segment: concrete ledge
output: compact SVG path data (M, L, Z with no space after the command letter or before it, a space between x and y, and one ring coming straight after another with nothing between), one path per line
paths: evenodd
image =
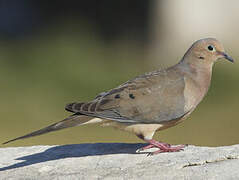
M40 146L26 147L0 148L0 179L39 179L43 180L48 179L54 180L65 179L73 180L78 179L161 179L221 179L239 179L239 145L220 147L202 147L190 146L186 147L184 151L173 153L163 153L153 156L147 156L147 154L136 154L135 150L145 145L145 144L104 143L97 143L95 144L81 144L58 146Z

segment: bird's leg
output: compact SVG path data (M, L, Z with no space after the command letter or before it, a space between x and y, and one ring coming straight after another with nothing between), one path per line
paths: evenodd
M138 152L143 151L148 149L157 147L157 148L159 147L153 144L150 144L148 145L138 149L136 152ZM155 141L162 144L167 147L168 147L172 146L169 144L157 141Z
M150 144L137 150L136 152L138 152L148 149L153 148L155 147L160 149L154 152L150 152L149 155L153 155L163 152L176 152L182 150L185 146L186 145L182 145L172 146L169 144L161 142L154 140L153 139L149 140L144 139L144 141L148 142Z
M141 134L137 135L140 139L141 139L149 143L149 145L143 147L136 150L137 153L148 149L156 147L157 149L158 147L158 146L154 144L149 142L150 140L149 141L145 139L149 139L149 138L152 139L152 137L154 133L152 133L150 137L146 138L144 137L146 136ZM154 141L161 144L162 144L167 147L168 147L172 146L169 144L157 141Z
M163 152L176 152L182 150L184 150L182 149L186 146L184 145L171 146L170 144L159 142L155 140L151 139L152 140L144 140L149 143L151 143L149 144L154 146L152 147L156 147L160 149L159 150L154 152L149 153L149 155L153 155Z

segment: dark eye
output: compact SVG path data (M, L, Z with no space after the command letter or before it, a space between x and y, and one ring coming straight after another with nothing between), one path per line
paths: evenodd
M209 45L208 48L209 51L213 51L214 49L215 48L211 45Z

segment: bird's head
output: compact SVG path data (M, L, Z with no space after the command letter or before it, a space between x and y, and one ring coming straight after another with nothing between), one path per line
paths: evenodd
M207 64L212 64L217 60L223 58L224 58L230 61L230 62L234 62L234 61L231 56L228 55L225 51L223 46L217 39L213 38L207 38L196 41L187 52L184 57L185 60L185 57L187 62L188 60L188 63Z

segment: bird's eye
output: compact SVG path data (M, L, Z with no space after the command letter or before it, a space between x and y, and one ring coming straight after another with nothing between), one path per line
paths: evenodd
M213 51L214 50L214 46L213 45L209 45L208 48L209 51Z

